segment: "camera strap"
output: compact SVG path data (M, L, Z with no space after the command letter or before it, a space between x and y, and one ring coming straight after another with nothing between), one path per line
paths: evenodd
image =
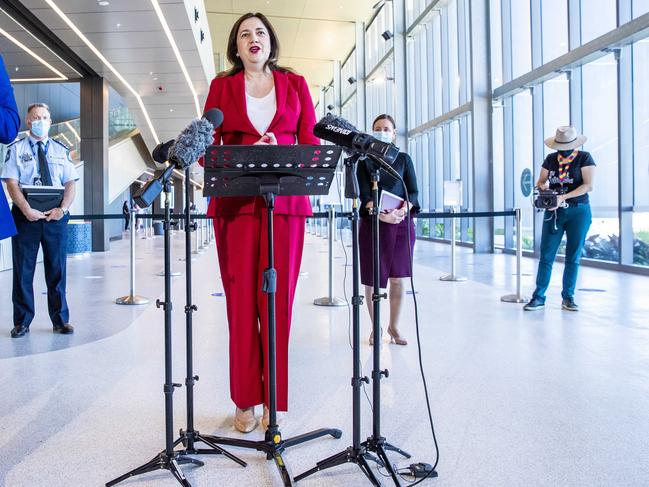
M559 153L556 155L558 156L559 172L558 170L560 183L562 183L568 177L569 171L571 164L579 153L579 151L575 149L568 157L564 157Z

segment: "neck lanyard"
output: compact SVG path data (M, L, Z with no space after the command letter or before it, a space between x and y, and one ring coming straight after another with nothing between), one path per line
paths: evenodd
M574 150L566 159L560 153L558 154L559 172L559 179L561 184L567 178L571 164L577 155L579 151L578 150Z

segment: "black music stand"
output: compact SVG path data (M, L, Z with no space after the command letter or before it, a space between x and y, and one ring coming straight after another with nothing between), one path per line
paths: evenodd
M327 194L342 149L334 146L301 145L285 146L254 145L250 146L229 146L215 145L208 148L205 157L204 195L224 197L231 196L263 196L267 206L268 256L268 266L263 275L262 291L268 295L268 350L269 424L264 440L257 441L202 435L211 443L254 449L265 453L268 460L274 459L285 486L292 486L293 482L281 453L289 447L327 435L338 438L343 434L339 429L323 428L284 440L277 424L276 384L276 348L275 309L276 271L274 267L273 218L275 196L320 195Z

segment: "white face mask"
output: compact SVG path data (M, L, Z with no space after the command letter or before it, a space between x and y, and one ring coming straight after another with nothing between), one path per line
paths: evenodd
M43 138L48 136L49 130L51 126L51 120L34 120L31 124L31 131L33 135L39 138Z
M388 143L392 143L392 133L390 132L378 131L374 131L373 134L375 138L383 142Z

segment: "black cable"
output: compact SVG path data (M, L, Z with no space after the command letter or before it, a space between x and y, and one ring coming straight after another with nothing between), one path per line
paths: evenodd
M411 223L412 221L410 207L411 204L407 187L403 178L396 170L387 171L401 182L406 197L408 224L407 222L408 238L407 242L409 257L411 290L414 306L418 356L419 367L425 394L428 417L436 453L434 465L428 474L410 485L414 486L426 479L434 473L439 462L439 449L431 409L428 388L422 358L422 351L420 335L418 308L414 283L413 260L411 241Z

